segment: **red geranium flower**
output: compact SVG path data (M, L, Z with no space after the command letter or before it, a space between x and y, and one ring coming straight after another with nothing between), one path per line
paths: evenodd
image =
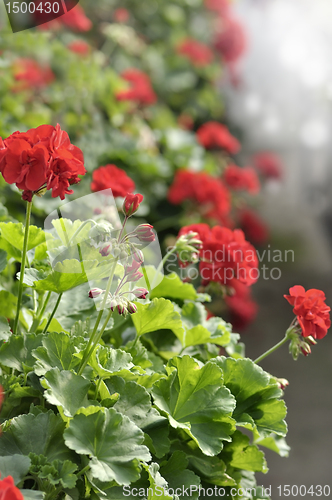
M202 279L202 284L206 285L210 282L218 282L225 285L229 284L235 279L249 286L256 282L259 274L258 269L258 260L255 249L250 243L246 241L243 231L237 229L233 231L225 227L216 226L211 229L206 225L191 225L181 228L180 235L186 234L191 231L197 232L203 244L202 248L199 253L201 261L199 266Z
M225 301L230 311L231 318L231 322L235 330L242 330L246 328L255 318L257 314L258 308L256 302L252 299L251 294L251 289L247 286L234 278L229 285L233 289L234 293L232 296L226 296Z
M141 105L150 105L155 103L157 99L156 95L153 90L149 77L144 73L137 69L133 68L125 71L121 74L122 78L127 81L131 84L131 88L127 90L123 90L116 93L116 99L120 101L133 101Z
M129 12L127 9L123 8L118 8L114 11L113 15L113 19L118 23L125 23L129 18Z
M324 338L331 324L330 317L330 307L325 304L326 297L323 291L315 289L306 290L301 286L295 286L289 289L290 295L283 295L292 306L294 306L293 311L302 330L302 336L307 337L311 336L315 339L319 339Z
M252 194L257 194L260 189L260 184L259 179L254 169L250 167L241 168L236 165L231 164L226 167L223 178L226 184L231 188L235 190L245 190Z
M220 53L225 63L233 63L239 59L244 52L246 47L246 38L243 26L241 23L232 17L227 16L220 19L220 25L217 34L215 35L214 46L215 50Z
M24 500L24 498L20 490L16 487L12 476L8 476L2 480L0 480L0 500Z
M96 192L100 191L111 188L114 197L124 197L135 189L135 184L133 180L127 176L124 170L121 169L112 164L108 164L108 165L100 167L93 172L92 176L91 191Z
M264 244L269 238L269 230L265 222L253 211L249 209L245 209L240 212L239 221L240 225L249 241L254 244Z
M89 44L82 40L72 41L68 46L68 48L70 51L80 55L85 56L89 54L90 50L90 48Z
M33 194L45 188L52 191L52 197L60 196L61 200L65 198L65 194L70 194L74 192L68 189L70 185L80 182L79 175L85 175L83 152L71 143L67 133L61 130L59 123L56 127L49 125L43 125L24 133L16 132L4 140L0 139L0 170L6 182L10 184L15 183L17 187L23 191L23 199L31 201Z
M228 190L220 180L211 176L205 172L194 172L182 169L176 172L173 184L169 187L168 200L173 204L179 204L186 200L193 201L203 216L207 218L211 218L221 222L230 210L230 196Z
M83 9L80 5L77 5L69 11L70 5L66 13L51 21L48 21L48 14L46 14L46 3L49 3L49 0L35 0L35 4L39 6L41 2L43 5L43 12L35 10L34 15L35 19L40 23L44 23L37 26L42 30L57 29L64 25L75 31L81 32L90 30L92 27L92 23L89 18L87 18Z
M275 154L271 152L265 151L267 152L261 152L254 155L253 159L253 163L257 170L267 178L275 179L279 180L282 176L282 170L283 170L281 161L279 157Z
M52 82L55 78L54 74L48 65L41 66L38 62L32 59L28 58L22 58L16 60L13 65L13 70L14 78L18 84L12 88L14 92L32 88L40 89L46 86Z
M194 65L198 66L205 66L211 63L213 59L213 53L210 48L206 45L196 40L191 38L187 38L182 42L180 44L177 48L177 52L182 55L186 56Z
M210 121L202 125L197 131L197 136L198 142L202 145L207 149L220 148L226 150L228 153L233 154L237 153L240 149L240 144L238 140L230 133L226 126L214 121Z
M123 205L123 209L124 213L127 217L129 217L135 213L138 210L139 206L143 200L143 195L139 194L134 194L128 193L125 198ZM143 238L144 240L144 235Z
M222 15L227 15L230 9L230 4L229 0L205 0L204 3L205 7L210 10L218 13Z

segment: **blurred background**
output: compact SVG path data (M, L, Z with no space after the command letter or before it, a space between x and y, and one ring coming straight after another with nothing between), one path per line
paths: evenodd
M182 226L202 222L242 228L248 240L258 248L264 265L281 270L266 279L262 278L242 296L215 298L210 311L232 321L235 331L241 331L247 356L255 358L282 338L293 317L292 309L283 297L293 285L325 290L328 305L332 305L332 142L332 4L330 0L150 0L97 0L83 0L65 16L48 22L33 15L16 18L18 32L12 33L2 1L0 5L0 135L3 139L15 131L59 122L74 143L84 151L87 175L75 189L75 197L90 193L100 167L114 165L129 176L145 197L140 212L141 220L155 225L164 249L171 244ZM285 347L262 362L262 367L273 375L288 379L290 384L285 391L289 430L287 441L291 448L288 459L267 450L268 475L259 474L257 483L272 487L272 498L277 498L277 485L322 485L331 484L332 436L330 430L332 415L331 381L332 375L332 338L330 333L312 348L312 354L294 362ZM1 180L0 220L24 220L24 204L17 189ZM33 216L35 224L42 224L46 214L57 207L61 200L51 198L49 194L36 200ZM202 127L208 122L217 122L224 127L216 132L219 143L212 134L203 136ZM279 251L283 257L290 249L295 257L271 263L268 252ZM190 173L185 182L181 178L183 170ZM204 185L208 196L205 200L201 195ZM101 187L114 189L114 185L103 183Z

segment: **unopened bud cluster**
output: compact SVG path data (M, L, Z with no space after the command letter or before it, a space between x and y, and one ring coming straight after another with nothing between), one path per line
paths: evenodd
M179 262L181 267L185 267L191 264L197 263L199 259L199 253L203 246L203 244L199 237L198 233L191 231L183 235L178 238L175 244L175 248L178 256Z
M311 346L317 344L316 340L312 336L304 337L302 335L301 329L296 326L289 329L287 333L288 337L290 340L289 350L294 360L297 360L300 354L307 356L311 353Z

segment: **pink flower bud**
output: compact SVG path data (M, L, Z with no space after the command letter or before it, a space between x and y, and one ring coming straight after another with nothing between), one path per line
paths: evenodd
M135 260L133 260L132 264L125 267L125 274L128 275L136 273L138 269L139 269L141 264Z
M141 299L145 299L147 294L148 294L148 290L147 290L144 288L137 288L130 293L133 293L137 298Z
M137 227L137 229L136 227L135 234L139 240L139 241L144 242L151 242L155 240L155 235L153 231L153 226L149 224L142 224Z
M119 304L117 305L118 313L121 315L125 313L126 312L126 308L125 308L124 304Z
M137 311L137 307L134 303L130 302L128 302L127 307L129 313L132 314L136 312Z
M102 294L103 292L103 290L98 288L94 288L89 291L89 297L91 298L95 298Z
M100 248L99 253L104 257L105 257L109 255L111 251L111 244L109 244L107 245L102 248Z
M129 281L134 282L138 281L139 279L143 277L143 274L137 271L136 273L132 274L129 275L128 278Z
M144 261L144 256L141 250L140 249L136 249L132 256L134 260L135 261L141 265Z
M128 217L132 216L138 209L140 204L143 200L143 195L139 194L134 194L128 193L125 198L123 205L123 210L124 214Z

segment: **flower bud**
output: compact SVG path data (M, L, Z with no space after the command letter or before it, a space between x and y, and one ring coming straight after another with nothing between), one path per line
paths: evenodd
M135 261L141 265L144 261L144 257L143 252L139 249L135 249L135 251L132 255L134 261Z
M149 224L140 224L136 229L134 233L139 240L139 241L144 242L151 242L155 240L155 235L153 231L153 226Z
M98 288L94 288L89 291L89 297L91 298L95 298L99 296L103 293L103 290Z
M128 301L127 306L128 312L131 314L135 313L137 310L137 306L133 303Z
M141 299L145 299L147 294L150 292L144 288L137 288L130 292L133 293L137 298Z
M128 217L132 216L138 209L140 204L143 200L143 195L139 194L134 194L128 193L126 197L125 198L123 205L123 211L127 218Z
M117 309L119 314L121 315L126 313L127 311L127 310L124 304L122 303L121 303L117 305Z
M277 378L276 381L280 389L284 390L289 384L288 380L283 378Z
M113 229L113 226L109 223L104 222L100 222L92 227L89 232L89 237L95 239L99 241L107 241L109 238Z
M111 244L109 244L99 249L99 253L104 257L108 256L109 255L110 255L112 247Z

